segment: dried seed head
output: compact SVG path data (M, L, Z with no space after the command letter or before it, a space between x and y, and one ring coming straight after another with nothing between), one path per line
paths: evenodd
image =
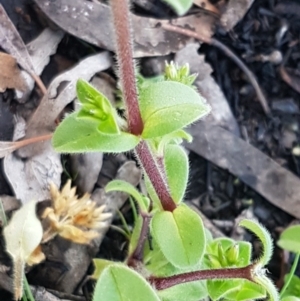
M54 184L51 184L50 189L52 201L52 207L45 208L42 217L49 221L49 229L44 233L43 242L48 241L56 236L57 234L74 242L84 244L88 243L100 234L98 230L107 227L107 222L111 217L111 213L105 213L106 206L104 205L97 207L95 202L91 200L89 194L84 194L80 199L76 194L76 187L71 188L71 181L69 180L60 192Z

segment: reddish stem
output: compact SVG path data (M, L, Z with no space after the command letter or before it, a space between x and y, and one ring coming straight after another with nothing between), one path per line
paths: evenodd
M116 51L118 59L119 69L119 77L121 82L124 99L128 115L128 124L130 132L135 135L140 135L143 131L143 123L139 109L135 71L133 57L133 52L129 11L129 5L128 0L110 0L111 4L114 28L115 29L116 45Z
M203 270L185 273L168 277L151 277L148 279L151 284L154 285L157 290L161 290L166 289L175 285L181 284L183 283L202 280L215 279L245 279L254 282L252 275L253 264L242 268L213 269L211 270Z
M138 101L136 81L133 59L133 53L131 33L130 30L131 26L130 21L128 0L111 0L111 4L116 40L116 45L119 68L119 75L122 86L126 109L127 110L129 131L136 136L141 135L143 130L143 122L141 118ZM169 192L167 184L162 174L145 141L141 141L136 148L136 153L157 194L165 211L172 211L177 207Z
M172 211L176 209L176 205L171 196L166 182L160 171L158 166L149 148L149 147L145 141L141 141L136 147L135 150L145 172L149 178L155 190L164 210L173 212Z

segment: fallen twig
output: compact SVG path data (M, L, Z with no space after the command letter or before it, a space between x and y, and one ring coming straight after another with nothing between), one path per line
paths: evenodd
M254 75L250 69L244 64L232 50L222 43L216 39L207 36L201 35L191 30L186 29L171 25L172 24L163 24L162 27L166 30L171 31L200 40L200 41L216 47L220 49L240 67L244 72L247 76L250 82L253 86L256 92L258 98L261 104L266 115L270 115L270 109L266 99Z

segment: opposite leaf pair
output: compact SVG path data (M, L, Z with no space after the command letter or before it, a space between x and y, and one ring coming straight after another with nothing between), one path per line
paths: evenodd
M139 143L141 139L150 140L170 134L178 131L189 124L209 113L210 107L206 104L204 100L194 89L176 81L171 81L147 82L139 92L139 105L144 125L144 129L141 137L133 135L121 129L119 124L124 122L112 106L107 98L88 83L80 79L77 84L77 94L82 106L79 112L76 112L67 117L59 126L56 130L53 137L53 146L58 152L79 153L93 151L118 153L131 150Z

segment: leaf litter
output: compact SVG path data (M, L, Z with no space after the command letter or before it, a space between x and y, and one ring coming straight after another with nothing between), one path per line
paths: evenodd
M5 53L0 52L0 67L1 71L0 78L0 92L3 92L7 90L5 89L17 89L23 91L27 90L26 89L26 84L24 78L23 78L20 70L17 65L16 61L12 56Z
M30 56L24 43L18 32L6 13L2 5L0 3L0 43L1 47L13 56L17 61L35 80L43 92L45 93L45 88L39 77L37 76L31 60Z
M236 174L243 180L267 198L273 197L278 191L273 189L269 195L265 190L268 185L273 185L277 180L273 177L272 182L267 180L270 175L277 175L278 169L281 175L277 179L281 184L280 188L289 186L290 181L296 180L287 177L283 185L280 179L286 177L285 170L272 162L268 165L269 158L265 156L253 147L248 150L249 145L225 131L221 127L226 128L233 133L238 134L239 130L236 125L236 121L227 106L224 114L219 116L215 116L213 121L208 118L204 121L205 135L203 133L203 127L200 127L200 136L196 133L194 142L196 146L190 148L196 150L203 156L215 163L230 170L234 174ZM140 57L148 55L161 55L176 52L190 43L192 39L180 36L180 35L167 32L158 25L168 24L169 21L158 21L154 19L134 16L134 20L139 21L135 24L144 24L145 26L136 25L137 29L136 34L138 38L136 41L136 57ZM55 120L67 104L75 99L74 92L70 94L66 93L66 87L75 79L71 79L66 76L58 80L58 84L51 87L30 121L29 120L26 137L36 136L37 134L50 133L55 126ZM252 172L249 175L249 179L237 173L233 167L236 162L232 161L232 147L226 144L226 141L234 141L239 148L235 157L238 162L243 154L247 149L252 156L257 156L263 166L267 166L266 170L270 173L267 175L261 174L254 161L249 161L253 173L258 172L257 177L254 181ZM109 37L106 39L88 31L94 26L89 27L94 18L86 18L85 24L89 26L82 26L83 28L79 34L74 28L65 25L69 22L60 16L57 22L61 27L70 32L98 46L105 46L104 48L112 51L114 47L110 38L109 30L103 33ZM17 154L22 157L30 160L43 151L42 147L37 145L36 149L28 148L21 151ZM190 16L183 19L174 20L173 25L184 27L190 23L192 28L197 32L196 21L197 17L192 18ZM206 73L201 75L204 82L209 78L212 83L211 88L204 89L204 84L202 83L202 91L208 95L210 100L215 97L213 93L211 93L211 89L216 89L216 83L212 82L209 73L211 72L208 67L207 74L209 76L205 77ZM99 8L98 3L84 2L85 12L97 10L99 12ZM211 36L213 21L208 25L202 26L203 24L199 22L199 28L204 28L204 35ZM54 113L46 120L34 120L43 114L53 107L55 108ZM226 147L221 161L219 154L211 151L217 147L223 147L225 143ZM213 137L223 137L224 134L224 140L220 140L224 143L220 146L215 142ZM16 188L23 179L17 179L12 187ZM108 21L104 17L103 22L103 28L107 28ZM220 90L218 96L223 97L221 103L225 104L224 96ZM74 23L74 19L79 18L79 14L73 16L73 19L70 26ZM68 96L65 102L60 103L66 94ZM70 256L74 256L74 251L71 247ZM76 8L79 7L77 2L72 2ZM248 7L245 6L242 15L247 11ZM198 87L201 90L201 80L199 80ZM290 211L289 205L286 205L285 210ZM71 292L74 292L74 287L67 290ZM69 7L69 2L61 2ZM53 100L60 104L50 104ZM14 145L6 145L12 150ZM47 156L39 163L44 165L43 160L46 160ZM40 1L42 6L46 1ZM284 193L288 194L288 190L284 190ZM289 196L293 197L294 191ZM107 12L106 8L100 8ZM60 252L58 259L62 257ZM234 1L228 1L232 3L237 3ZM248 5L252 1L247 1ZM200 12L199 16L204 16ZM24 173L24 178L28 169ZM278 202L277 206L282 206ZM58 244L63 244L60 240ZM65 288L62 284L61 289ZM92 4L89 8L88 4ZM202 133L205 137L201 137ZM243 164L240 168L244 168ZM42 7L43 11L46 8ZM201 144L204 140L205 143ZM20 167L18 170L24 167Z

